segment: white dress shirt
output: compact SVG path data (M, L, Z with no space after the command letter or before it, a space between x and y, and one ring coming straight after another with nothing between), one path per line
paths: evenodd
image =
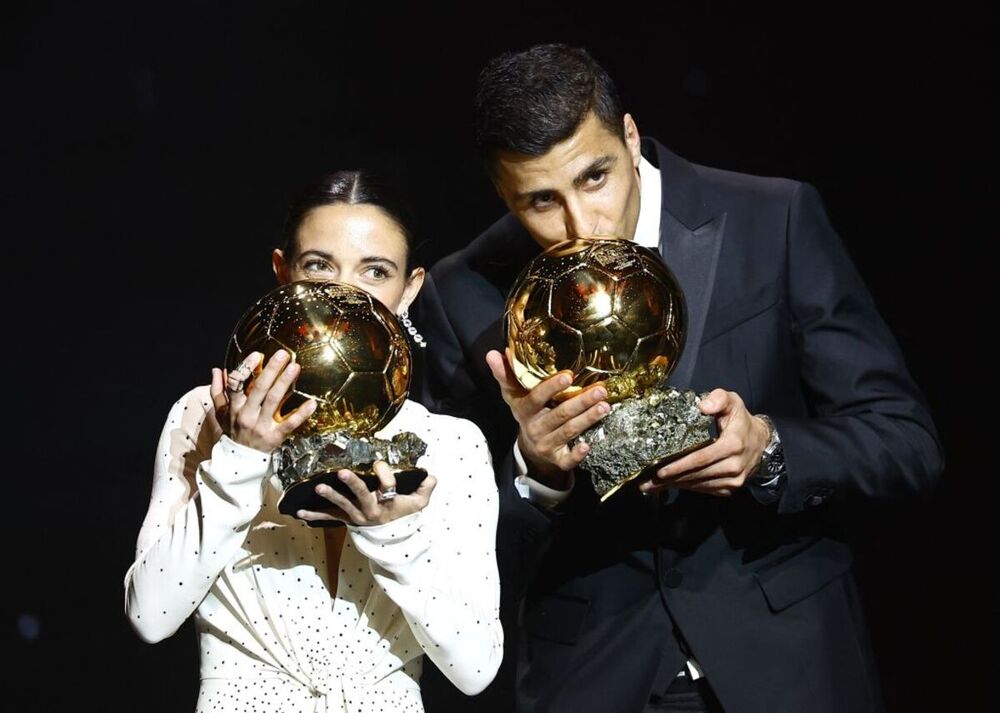
M140 637L152 643L172 635L193 613L201 654L198 711L277 710L316 711L423 711L418 682L425 653L458 688L471 695L483 689L494 677L502 656L503 633L499 620L499 583L495 553L498 502L486 439L472 422L431 413L409 400L379 436L385 438L402 431L413 431L429 445L419 464L438 479L426 509L381 526L350 527L341 552L336 593L329 590L325 531L277 512L280 484L271 472L271 455L238 444L223 435L214 415L208 386L193 389L171 408L157 449L150 505L138 538L136 559L125 575L125 609Z

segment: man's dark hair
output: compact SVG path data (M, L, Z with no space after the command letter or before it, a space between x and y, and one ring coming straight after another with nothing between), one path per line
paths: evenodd
M584 49L558 44L537 45L522 52L509 52L495 58L480 72L475 99L475 141L481 159L490 175L494 175L497 151L510 151L531 156L541 156L556 144L571 137L591 111L615 135L622 135L624 113L614 84L608 74Z

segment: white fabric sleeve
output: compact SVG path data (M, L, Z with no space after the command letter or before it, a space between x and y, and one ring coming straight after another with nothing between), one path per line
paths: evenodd
M503 632L499 618L500 590L495 548L498 513L498 496L487 444L479 429L469 421L447 417L440 442L428 446L448 454L438 460L440 473L433 473L438 482L426 509L384 525L365 527L348 526L355 547L369 559L374 580L400 608L418 641L427 655L458 689L471 696L483 690L495 676L503 655Z
M527 475L527 465L516 440L513 446L513 454L516 472L515 481L515 487L521 497L527 499L533 503L549 509L556 507L568 498L575 484L575 471L570 471L568 475L569 487L565 490L559 490L548 487Z
M157 447L150 504L138 538L136 559L125 575L125 610L132 625L141 638L152 643L170 637L194 611L245 540L249 525L261 508L263 483L270 467L270 455L236 443L220 433L206 388L196 389L175 404L169 414Z

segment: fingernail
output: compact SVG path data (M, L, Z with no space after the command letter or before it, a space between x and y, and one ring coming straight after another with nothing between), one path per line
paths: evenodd
M590 448L589 444L585 443L581 443L580 448L581 452L585 453L589 453Z
M594 394L597 399L601 400L607 398L607 391L603 388L596 388Z
M564 387L568 387L572 382L572 378L568 375L564 374L559 377L558 385Z
M610 412L611 408L609 404L605 403L600 403L598 406L598 410L603 416Z
M342 472L338 472L338 477L341 481L345 481L350 477L348 473Z

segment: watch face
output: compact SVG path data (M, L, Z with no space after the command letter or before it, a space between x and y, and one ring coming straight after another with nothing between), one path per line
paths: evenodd
M764 467L771 476L775 477L785 472L785 466L783 452L780 443L777 443L771 452L767 452L764 457Z

